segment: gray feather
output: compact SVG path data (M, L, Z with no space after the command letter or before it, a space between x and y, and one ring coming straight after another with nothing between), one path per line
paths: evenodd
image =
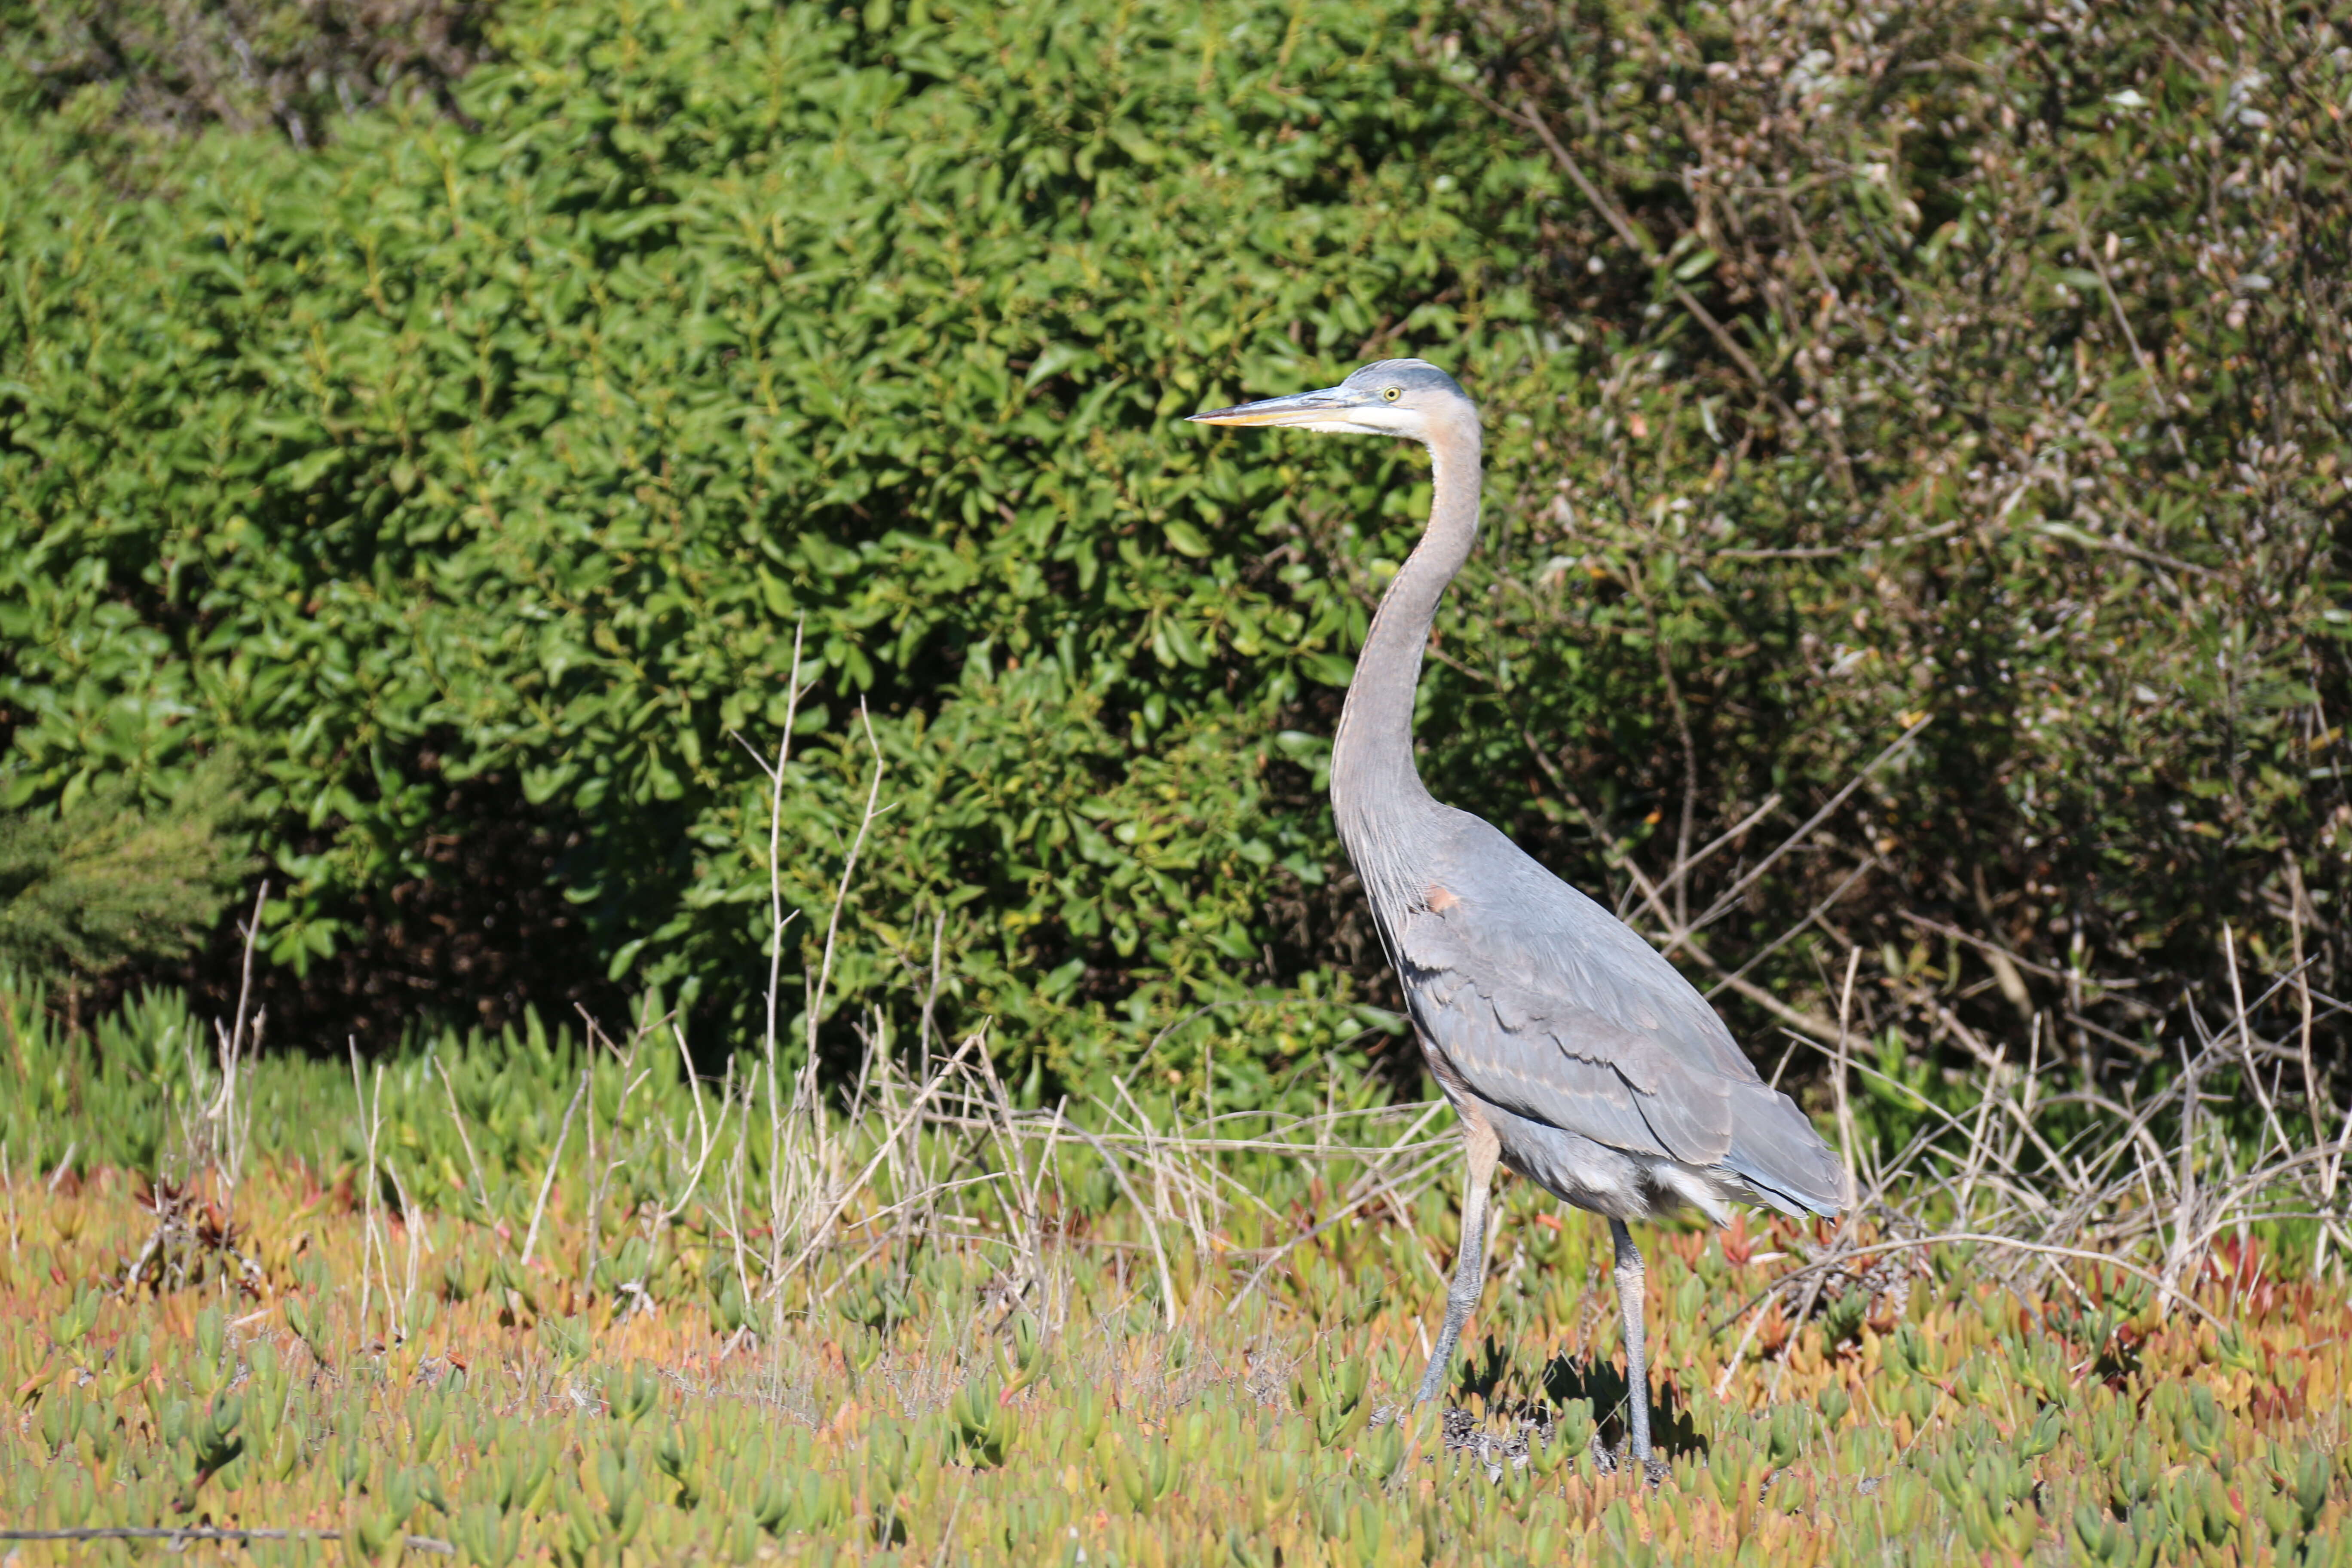
M1416 860L1430 882L1397 930L1399 966L1423 1035L1480 1100L1521 1118L1631 1155L1657 1156L1735 1175L1777 1207L1834 1213L1842 1189L1840 1166L1793 1101L1765 1086L1707 1002L1650 945L1475 816L1448 810Z

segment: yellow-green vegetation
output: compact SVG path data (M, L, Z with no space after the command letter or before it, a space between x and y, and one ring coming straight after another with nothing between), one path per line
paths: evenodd
M1787 1266L1793 1233L1677 1232L1653 1248L1651 1308L1669 1474L1648 1485L1601 1457L1616 1397L1605 1234L1514 1186L1457 1416L1398 1415L1440 1287L1417 1239L1385 1217L1342 1221L1293 1249L1247 1296L1248 1248L1178 1260L1173 1325L1142 1292L1135 1229L1118 1223L1047 1243L1033 1279L1007 1268L1003 1227L807 1274L742 1321L709 1306L705 1275L730 1272L730 1237L689 1227L632 1257L627 1291L590 1286L587 1231L568 1216L521 1268L512 1238L445 1214L374 1226L349 1178L285 1165L247 1182L231 1207L215 1187L152 1195L116 1174L58 1189L17 1183L0 1312L0 1370L16 1402L0 1458L0 1500L9 1529L179 1524L320 1530L342 1541L251 1543L256 1561L390 1561L452 1546L468 1563L819 1562L1366 1564L1599 1562L2298 1563L2352 1563L2343 1403L2352 1388L2352 1309L2343 1289L2284 1279L2256 1247L2218 1252L2169 1307L2113 1270L2092 1268L2021 1300L1961 1266L1932 1277L1898 1268L1854 1311L1742 1339L1727 1318ZM97 1291L183 1203L200 1241L182 1289ZM30 1561L128 1561L149 1545L24 1544Z
M152 806L127 775L107 775L79 789L56 812L0 814L0 964L16 972L56 976L68 986L130 963L180 956L202 942L249 868L234 828L241 810L234 754L218 753L182 783L172 800Z
M873 1040L836 1100L771 1050L694 1077L676 1016L649 996L619 1038L530 1031L379 1064L261 1059L160 1002L103 1020L106 1059L59 1036L24 989L0 991L12 1108L0 1152L7 1249L0 1286L0 1383L16 1401L0 1456L0 1522L12 1531L234 1530L261 1557L371 1561L451 1551L472 1562L802 1561L1187 1563L1834 1562L2352 1563L2346 1422L2352 1321L2332 1187L2343 1143L2239 1138L2200 1105L2262 1084L2242 1016L2188 1058L2179 1085L2094 1121L1995 1064L1944 1107L1883 1091L1856 1154L1864 1203L1853 1223L1654 1232L1648 1299L1664 1474L1637 1479L1617 1458L1623 1394L1605 1230L1507 1180L1486 1297L1444 1410L1404 1411L1442 1292L1458 1152L1443 1103L1392 1104L1378 1083L1333 1069L1258 1108L1197 1100L1184 1084L1121 1079L1108 1097L1025 1107L996 1071L985 1035ZM114 1538L23 1542L48 1558L123 1560L153 1548ZM134 1152L149 1176L77 1154L82 1147Z

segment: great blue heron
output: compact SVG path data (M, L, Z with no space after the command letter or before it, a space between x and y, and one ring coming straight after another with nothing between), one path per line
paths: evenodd
M1432 454L1433 509L1423 537L1385 591L1360 652L1333 745L1329 785L1339 836L1358 873L1406 998L1427 1064L1459 1114L1468 1159L1461 1239L1444 1324L1415 1403L1442 1394L1463 1327L1483 1290L1488 1184L1497 1162L1610 1222L1627 1358L1630 1449L1636 1464L1652 1465L1643 1308L1644 1265L1626 1222L1656 1217L1689 1203L1726 1224L1728 1202L1760 1202L1792 1216L1839 1213L1845 1190L1841 1164L1795 1103L1763 1082L1704 997L1646 942L1475 815L1434 802L1422 783L1413 756L1412 722L1420 664L1439 599L1471 552L1481 510L1481 424L1476 406L1445 372L1415 358L1366 364L1336 387L1196 414L1193 422L1412 437Z

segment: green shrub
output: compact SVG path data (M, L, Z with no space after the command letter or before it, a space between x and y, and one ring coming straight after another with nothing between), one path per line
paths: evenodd
M1314 805L1266 799L1282 710L1341 662L1361 606L1293 547L1280 475L1228 462L1170 417L1252 385L1322 376L1423 301L1417 331L1482 333L1520 308L1458 281L1470 192L1431 196L1442 171L1498 152L1483 119L1396 51L1412 13L1377 6L1297 23L1270 6L1203 27L1187 8L1031 7L876 26L808 9L717 5L663 12L518 6L498 34L509 63L472 75L461 96L480 133L423 116L356 121L325 154L222 138L189 149L172 199L125 208L69 160L50 121L10 122L5 238L18 280L0 330L5 596L23 628L12 658L9 797L38 801L93 766L166 779L209 743L247 745L294 887L271 913L272 957L299 968L357 931L366 901L428 871L423 843L480 827L444 809L453 785L490 776L572 841L561 874L613 979L709 985L739 1017L756 993L766 921L764 783L731 738L772 748L798 626L814 684L784 805L796 960L815 951L865 793L866 705L896 807L866 852L835 985L849 998L912 991L945 911L958 1008L1053 1022L1116 998L1147 1019L1173 1001L1225 996L1261 963L1266 889L1325 877L1330 852ZM1320 476L1406 472L1402 454L1320 453ZM1288 1032L1303 1048L1357 1026L1322 1005Z
M249 867L236 825L243 804L234 786L234 754L224 752L181 775L171 798L152 807L140 801L134 783L121 774L72 781L55 807L0 815L0 968L52 984L101 974L123 964L181 958L202 942Z
M90 773L131 773L159 792L217 746L251 758L289 894L269 911L272 958L299 971L404 919L405 889L441 883L460 928L481 912L434 847L528 825L580 921L565 950L618 987L659 984L742 1037L765 980L767 786L741 742L772 757L798 627L811 684L783 795L788 994L808 996L877 752L887 768L832 973L835 1027L919 1010L939 933L949 1008L1068 1074L1155 1047L1170 1070L1260 1074L1349 1046L1382 982L1319 800L1318 766L1371 598L1420 521L1415 456L1365 442L1208 436L1173 422L1205 403L1327 381L1376 353L1425 352L1478 391L1490 423L1490 537L1441 618L1423 718L1434 788L1505 823L1564 874L1614 895L1780 800L1658 903L1718 920L1677 957L1819 1022L1849 944L1874 954L1857 1019L1895 1053L2063 1010L2137 1042L2188 984L2209 987L2222 921L2265 922L2253 960L2290 968L2289 910L2330 981L2352 810L2339 782L2343 194L2324 135L2344 86L2311 21L2142 8L2073 31L2014 6L1866 23L1851 5L1744 10L1108 5L642 8L545 2L507 6L451 120L410 102L350 121L323 153L218 133L190 143L131 201L82 121L47 113L19 70L0 128L0 605L8 616L6 799L41 804ZM1920 713L1921 739L1759 880L1745 873ZM1524 100L1633 227L1619 235L1534 131ZM1937 928L1963 928L2019 955L1993 965Z
M1526 779L1520 819L1560 821L1551 858L1592 865L1573 837L1595 829L1656 877L1777 792L1786 803L1664 904L1720 918L1684 960L1716 983L1789 933L1770 991L1832 1016L1849 945L1867 955L1854 1011L1905 1059L1967 1027L2098 1076L2139 1074L2150 1040L2234 1008L2227 927L2259 1031L2284 1037L2312 1016L2288 976L2336 990L2352 808L2343 780L2347 489L2344 440L2352 216L2337 130L2352 85L2342 10L2156 4L2078 14L2031 5L1934 7L1890 16L1838 0L1770 8L1473 4L1454 79L1545 147L1553 167L1539 309L1583 345L1589 379L1526 438L1559 477L1520 489L1473 591L1507 608L1436 672L1429 707L1454 722L1430 741L1451 778ZM1916 744L1751 887L1732 884L1913 716L1933 719Z

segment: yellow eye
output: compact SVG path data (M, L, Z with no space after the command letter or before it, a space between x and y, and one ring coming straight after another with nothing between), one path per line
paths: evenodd
M1382 395L1384 400L1391 403L1396 402L1401 395L1401 390L1397 387L1391 386L1383 390Z

